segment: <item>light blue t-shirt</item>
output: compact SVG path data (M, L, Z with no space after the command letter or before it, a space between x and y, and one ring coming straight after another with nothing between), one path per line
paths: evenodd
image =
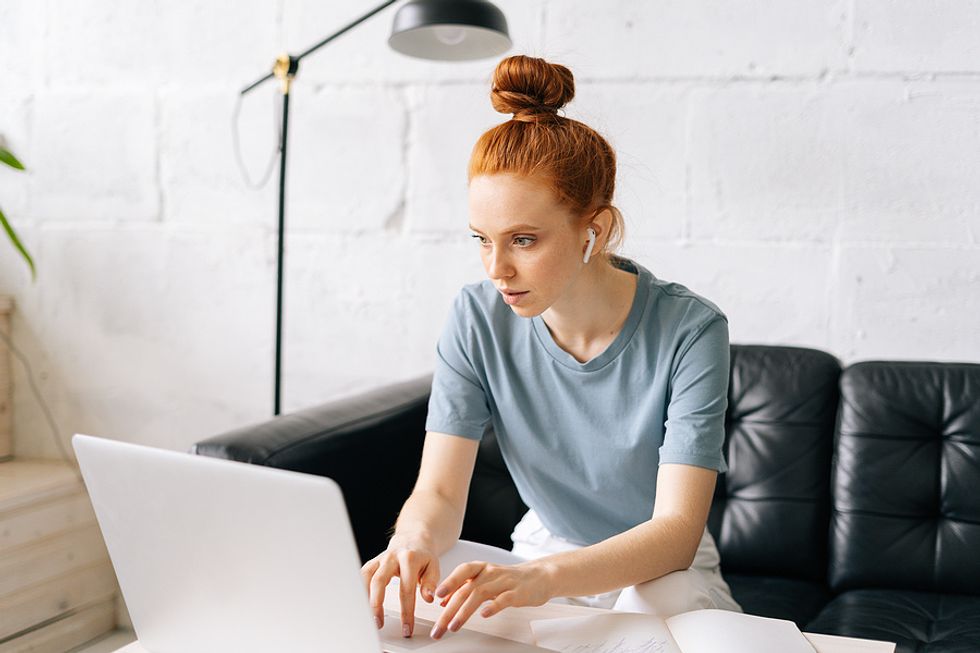
M580 545L597 543L652 518L659 463L679 463L727 471L722 452L730 357L727 318L715 305L680 285L656 279L644 266L617 256L616 266L639 275L633 304L621 331L603 353L582 364L556 344L541 315L524 319L513 312L489 279L464 286L456 297L439 342L425 429L479 440L491 426L497 436L501 453L522 498L552 533Z

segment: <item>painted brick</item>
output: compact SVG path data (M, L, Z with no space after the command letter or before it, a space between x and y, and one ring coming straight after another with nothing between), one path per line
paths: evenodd
M737 2L722 0L659 0L643 2L632 0L612 0L600 3L583 0L550 0L547 5L544 38L553 57L598 77L719 76L817 75L829 70L839 70L845 66L846 3L842 0L800 0Z
M408 185L406 201L406 228L413 233L443 233L466 243L468 239L467 167L473 146L483 132L507 120L510 116L498 113L489 105L490 84L466 84L449 86L409 87L412 126L408 143Z
M382 230L390 221L398 222L401 214L406 172L403 149L406 136L406 107L398 88L362 88L325 86L315 93L305 86L293 91L290 102L289 155L287 182L287 221L290 229L357 232Z
M59 225L43 225L39 241L39 286L18 296L19 319L31 327L17 332L44 396L59 423L70 424L75 431L183 450L202 437L271 416L271 386L274 337L275 286L270 240L260 229L206 227L176 231L159 224L137 224L124 227L88 228L83 231ZM14 423L16 456L58 456L34 397L27 391L15 395ZM14 385L28 387L18 365Z
M42 10L43 2L5 2L0 4L0 88L3 96L13 93L23 93L35 86L42 72L43 37L44 25Z
M935 248L845 247L841 253L834 309L833 336L837 349L848 359L917 359L980 362L980 263L980 248Z
M617 83L585 83L576 86L577 96L568 107L567 115L591 126L606 138L617 154L617 187L615 200L624 215L626 226L626 238L677 238L683 234L686 214L686 186L687 139L685 130L688 96L691 90L688 85L636 85Z
M805 346L826 349L829 343L829 323L828 316L832 255L830 248L822 246L779 244L753 244L666 243L650 241L633 241L623 251L648 268L658 278L679 283L716 304L728 316L731 341L736 343Z
M12 317L13 321L14 336L19 343L19 319L20 304L25 293L31 293L36 292L36 285L32 286L30 269L26 262L15 249L4 232L0 237L0 295L8 295L15 298L15 309ZM28 250L38 266L38 260L39 242L37 224L18 220L18 216L8 215L20 239ZM39 276L35 284L40 284L41 279Z
M51 91L37 94L34 102L33 149L33 174L31 179L32 211L37 218L48 220L146 220L158 217L159 202L156 178L155 100L147 93L131 92Z
M435 346L452 302L462 285L485 278L478 255L468 243L449 243L429 237L399 237L388 234L365 238L306 233L291 235L288 241L296 272L287 277L288 312L292 317L286 321L287 342L284 355L284 407L295 409L323 402L327 399L431 372L434 367Z
M164 200L164 218L169 221L216 222L232 225L247 223L276 224L278 189L278 142L279 122L277 110L281 98L271 85L243 98L237 125L233 124L237 94L231 89L204 91L171 88L161 93L160 167L161 187ZM237 129L243 163L252 182L259 183L271 160L272 170L264 187L256 189L248 186L235 159L232 133ZM301 168L307 162L300 158L295 164Z
M512 50L498 57L468 62L432 61L408 57L391 49L387 44L398 5L390 7L347 32L301 62L300 83L420 82L431 83L487 80L501 57L513 54L532 52L539 47L542 3L523 0L497 0L493 3L504 12L513 44ZM284 0L283 18L284 50L294 54L304 51L359 17L377 5L359 0L339 0L315 3L308 0Z
M916 82L906 84L888 81L843 84L836 92L842 128L847 137L843 176L845 208L840 235L842 241L980 243L980 188L976 182L980 175L980 85L968 82Z
M28 187L33 168L33 153L30 147L29 118L31 103L29 96L9 95L0 95L0 145L10 150L27 169L23 171L14 170L5 165L0 165L0 208L16 227L24 224L30 220Z
M690 122L691 213L692 233L695 238L719 238L743 240L792 240L827 241L832 238L841 213L843 143L834 104L824 85L810 83L779 85L759 84L726 86L701 90L692 96Z
M849 361L870 357L978 360L978 142L978 80L929 81L931 72L977 72L976 9L967 3L930 2L928 16L909 0L887 3L856 0L852 58L848 0L772 3L499 0L514 28L514 50L568 64L576 75L579 95L566 112L606 134L620 155L618 201L627 217L626 252L654 271L714 300L729 315L733 341L820 347ZM201 438L271 416L275 296L275 175L258 194L244 189L230 150L231 111L236 91L266 70L283 44L298 52L371 6L361 0L150 4L103 0L83 6L25 1L0 5L0 126L32 169L12 187L0 173L0 203L12 209L39 267L36 285L8 244L0 243L0 292L15 296L14 333L58 422L82 431L182 450ZM478 252L466 235L465 164L481 131L505 119L488 105L489 76L498 59L462 64L421 62L394 53L385 46L393 7L306 60L294 90L289 192L284 405L287 411L431 371L436 340L460 285L484 278ZM256 171L275 147L274 88L270 83L247 100L241 120L245 157ZM58 456L22 368L15 364L15 428L19 455ZM781 76L819 76L820 80L771 80Z
M129 2L125 0L101 0L87 3L62 2L50 5L45 20L47 80L51 86L98 84L155 85L163 83L201 83L237 81L243 86L270 69L275 58L276 4L261 0L240 0L232 5L206 0L184 0L180 2Z
M934 0L928 3L917 0L854 0L854 39L853 68L859 71L892 72L980 72L980 39L976 38L980 30L980 3L957 0Z

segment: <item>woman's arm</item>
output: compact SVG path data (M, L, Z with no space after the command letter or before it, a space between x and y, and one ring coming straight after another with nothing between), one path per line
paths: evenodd
M428 549L439 555L450 549L460 536L469 487L479 446L478 441L456 436L433 432L427 432L425 441L418 479L410 496L406 501L397 519L393 539L425 543Z
M596 594L649 581L678 570L687 569L692 564L704 530L713 495L717 474L715 470L680 464L664 464L659 467L655 504L652 519L594 545L545 557L537 560L550 568L553 596L576 596Z
M664 464L659 467L655 505L652 518L640 525L596 544L576 550L554 554L513 566L498 566L481 562L465 563L456 568L437 588L436 596L446 598L446 608L433 626L432 637L439 638L447 630L458 630L486 600L492 601L480 613L487 618L507 607L542 604L552 597L592 595L645 582L692 565L705 526L717 476L716 470L681 464Z
M416 588L421 583L423 598L431 603L440 575L438 557L452 546L460 535L469 486L479 445L478 441L457 436L427 431L418 479L412 493L403 506L387 549L362 566L362 576L367 587L370 604L380 629L385 621L383 604L386 587L393 577L399 576L401 615L404 636L410 636L414 629L414 615Z

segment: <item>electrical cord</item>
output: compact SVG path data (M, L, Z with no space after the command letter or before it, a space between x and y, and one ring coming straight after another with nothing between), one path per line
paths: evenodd
M277 144L273 151L262 177L256 182L251 179L241 153L240 140L240 113L244 95L238 94L234 108L231 127L232 131L233 147L236 161L246 186L254 191L265 186L271 177L281 145L281 107L277 96L273 95L274 105L273 111L275 116L274 127Z
M52 437L64 461L68 462L80 482L84 485L84 481L76 464L65 448L64 444L59 436L59 430L51 413L41 395L35 382L31 368L27 359L14 344L9 336L0 328L0 337L11 352L19 359L27 374L28 381L35 398L40 406L50 429Z

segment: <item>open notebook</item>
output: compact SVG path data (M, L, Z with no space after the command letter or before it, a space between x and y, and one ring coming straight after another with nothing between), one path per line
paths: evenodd
M814 649L793 622L721 610L696 610L665 619L647 614L621 613L531 621L530 626L539 646L564 653L719 653L816 653Z

